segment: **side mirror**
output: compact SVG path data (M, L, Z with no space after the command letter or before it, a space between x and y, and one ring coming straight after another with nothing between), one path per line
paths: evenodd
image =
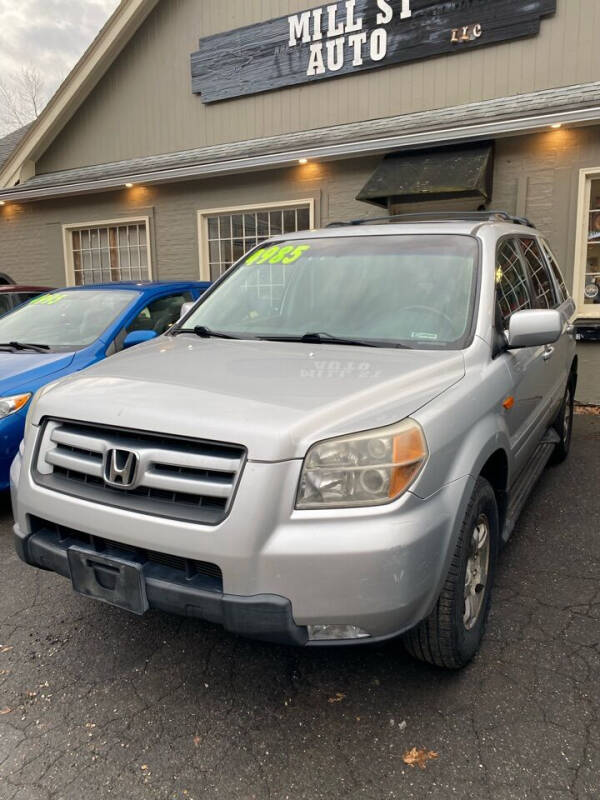
M180 311L179 320L183 319L188 313L192 310L196 303L194 302L190 301L183 304Z
M525 310L514 313L511 317L506 335L508 349L518 349L552 344L560 338L563 328L563 322L560 312L555 310Z
M123 343L123 349L127 349L157 338L158 334L152 330L139 330L128 333Z

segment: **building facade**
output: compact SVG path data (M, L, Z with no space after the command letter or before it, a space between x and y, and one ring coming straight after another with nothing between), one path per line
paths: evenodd
M268 236L349 219L416 211L498 209L530 219L549 237L578 305L579 325L600 328L600 51L596 33L600 27L600 2L592 0L340 0L319 6L302 0L124 0L37 122L0 144L0 269L19 281L58 285L127 279L216 278L251 246Z

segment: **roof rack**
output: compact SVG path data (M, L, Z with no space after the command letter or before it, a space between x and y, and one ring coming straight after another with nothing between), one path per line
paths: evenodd
M396 221L466 221L485 222L502 221L534 228L536 227L528 218L510 215L505 211L490 211L462 212L429 212L407 213L368 219L358 219L347 222L331 222L327 228L355 226L384 223L392 223Z

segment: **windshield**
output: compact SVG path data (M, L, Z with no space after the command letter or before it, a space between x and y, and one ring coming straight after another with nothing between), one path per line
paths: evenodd
M478 247L475 238L459 235L389 235L278 241L251 252L205 299L183 325L184 330L199 328L243 338L298 339L308 334L321 334L321 339L330 338L360 340L381 346L401 346L422 349L462 347L470 332L478 267Z
M0 344L7 344L13 342L38 344L57 350L74 350L83 348L95 341L126 307L139 297L139 293L125 290L79 290L65 292L55 292L40 296L6 316L0 319Z

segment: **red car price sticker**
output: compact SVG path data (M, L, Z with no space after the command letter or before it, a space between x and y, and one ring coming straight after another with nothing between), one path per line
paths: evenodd
M255 252L246 260L245 265L260 264L293 264L305 254L310 249L310 245L290 246L286 246L280 247L275 245L268 248L262 248Z

